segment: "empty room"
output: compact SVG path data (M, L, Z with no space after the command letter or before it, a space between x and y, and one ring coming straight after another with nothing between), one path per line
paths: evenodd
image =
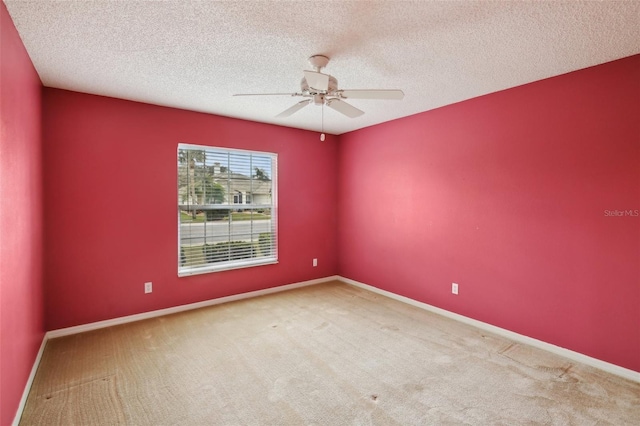
M110 1L2 0L0 14L0 425L589 425L640 424L640 1Z

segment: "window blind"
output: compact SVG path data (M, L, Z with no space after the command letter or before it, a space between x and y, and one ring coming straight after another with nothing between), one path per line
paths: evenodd
M179 144L177 158L178 180L178 275L181 276L269 264L277 262L277 155L273 153L259 152L183 144Z

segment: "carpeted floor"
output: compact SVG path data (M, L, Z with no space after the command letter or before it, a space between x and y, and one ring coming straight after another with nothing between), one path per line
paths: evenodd
M46 347L20 425L268 425L534 425L623 425L640 424L640 384L528 347L359 288L333 282L50 340Z

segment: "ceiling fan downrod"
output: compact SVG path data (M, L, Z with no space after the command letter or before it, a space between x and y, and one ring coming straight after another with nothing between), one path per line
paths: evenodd
M329 58L327 56L321 55L314 55L310 57L309 56L308 61L313 68L314 66L314 68L316 72L320 72L322 68L326 67L329 62Z

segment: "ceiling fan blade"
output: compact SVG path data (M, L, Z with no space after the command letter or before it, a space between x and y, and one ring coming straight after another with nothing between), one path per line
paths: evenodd
M351 118L354 118L362 115L364 112L353 106L349 104L338 99L332 99L327 101L326 105L331 108Z
M295 104L291 107L276 116L276 117L281 118L289 117L290 116L310 103L311 101L310 99L306 99Z
M318 91L327 91L329 87L329 75L318 72L305 70L304 71L305 78L309 87Z
M403 90L341 90L340 93L343 98L362 99L372 99L395 100L399 100L403 99L404 95Z
M297 93L255 93L251 94L233 94L232 96L236 97L239 96L300 96L303 94Z

